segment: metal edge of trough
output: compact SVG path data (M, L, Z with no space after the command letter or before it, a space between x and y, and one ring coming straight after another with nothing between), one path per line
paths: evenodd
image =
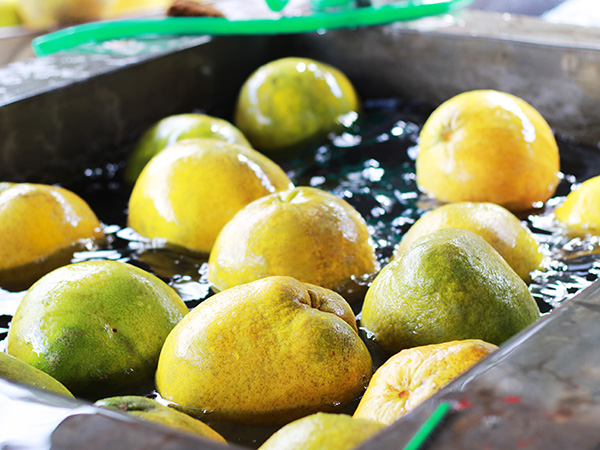
M570 40L568 34L559 42L533 42L521 37L491 34L474 39L468 25L454 28L435 27L425 30L394 25L349 31L343 30L321 34L294 36L290 49L298 53L329 61L345 71L369 95L402 95L427 101L434 105L463 90L478 88L491 88L509 91L526 99L539 109L558 132L590 144L598 142L599 87L596 81L600 68L600 53L597 48ZM437 437L435 448L468 448L489 438L488 448L561 448L577 441L577 448L590 448L600 438L594 428L600 414L596 400L600 378L600 355L595 350L600 297L595 283L500 349L497 353L465 374L413 412L365 444L362 448L399 448L441 399L450 399L456 408ZM100 86L96 99L84 96L98 79L91 78L0 106L0 159L10 162L9 171L22 169L25 176L32 172L26 167L15 166L5 152L13 142L9 128L16 123L8 121L13 106L25 101L31 101L20 114L25 123L30 124L41 118L56 126L50 119L57 109L54 99L47 105L44 99L66 89L69 96L82 95L88 105L108 94ZM239 84L260 59L271 53L260 50L253 54L252 46L262 39L216 39L215 55L248 41L247 54L242 57L245 69L235 75ZM138 61L121 74L110 72L114 86L127 82L127 73L144 72L147 63ZM141 105L142 118L131 133L137 133L152 119L144 112L144 100L151 99L151 90L146 90L144 96L127 99ZM194 77L206 61L195 57L196 49L190 48L157 59L172 58L182 54L195 61ZM172 82L180 81L180 88L199 81L186 75L178 77L165 73ZM105 147L117 146L113 140L98 147L98 157L106 157ZM185 102L166 106L162 111L174 112L186 106ZM360 75L365 66L381 81L372 84L372 75ZM13 148L22 159L28 154L24 148ZM46 111L40 116L40 103ZM179 91L179 101L186 96ZM6 177L8 172L0 172L0 177ZM74 155L82 149L72 148ZM52 158L51 153L39 159ZM79 141L87 142L84 135ZM584 35L587 31L575 30Z

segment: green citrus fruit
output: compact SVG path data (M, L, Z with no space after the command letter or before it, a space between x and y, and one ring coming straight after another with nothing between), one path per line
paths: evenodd
M52 376L65 385L73 394L89 397L119 392L152 380L162 345L167 335L189 310L171 287L147 272L126 263L104 260L71 264L55 270L41 278L27 291L12 320L8 335L8 353Z
M170 145L180 140L194 138L213 138L250 147L249 143L240 130L226 120L204 114L195 113L171 115L160 120L150 128L140 137L127 160L124 176L126 182L133 185L144 167L154 156Z
M290 277L268 277L260 280L225 290L202 302L171 332L162 349L156 375L156 388L163 398L174 403L177 408L195 417L206 417L212 420L258 425L277 425L314 412L338 410L362 394L372 374L371 356L357 331L354 315L348 303L335 292L312 285L304 284Z
M468 230L446 228L427 234L419 239L399 257L382 269L373 282L366 295L362 311L361 323L390 354L406 348L439 343L455 340L478 339L498 345L537 320L540 312L524 281L514 272L506 262L483 238Z
M49 375L24 362L17 358L0 351L0 377L9 380L31 386L68 397L73 397L69 390L61 383Z
M312 141L325 137L328 133L338 131L341 127L340 121L342 116L359 112L360 103L355 90L349 79L337 69L321 62L305 58L288 57L276 60L260 67L245 82L239 94L233 121L256 148L267 153L295 149Z

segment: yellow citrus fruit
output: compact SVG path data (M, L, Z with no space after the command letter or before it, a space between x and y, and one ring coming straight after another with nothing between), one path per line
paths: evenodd
M177 408L195 417L205 416L211 420L260 425L277 425L315 412L338 410L362 394L372 374L371 356L357 331L354 315L348 303L335 292L319 287L302 283L290 277L268 277L260 280L225 290L200 303L170 334L162 349L156 374L156 388L163 398L174 403Z
M71 191L59 187L39 184L19 183L0 183L0 270L10 269L43 260L62 249L74 246L84 240L103 238L103 232L97 217L85 201Z
M353 418L343 414L317 413L312 415L302 418L284 426L271 436L264 444L260 446L258 450L352 450L385 427L382 423L364 419Z
M498 346L479 340L470 339L416 347L403 350L388 359L375 373L353 416L352 417L378 421L387 425L391 424L423 402L454 379L492 352L496 350Z
M600 235L600 175L585 181L573 191L568 194L566 200L555 211L556 218L567 227L574 234L583 236L587 234Z
M510 267L495 249L482 238L471 231L453 228L445 228L428 234L415 241L409 249L382 269L369 288L362 309L361 323L388 353L394 353L406 348L464 339L479 339L498 345L537 320L540 315L537 305L524 282Z
M69 397L73 397L69 390L61 383L49 375L24 362L19 359L4 352L0 352L0 377L9 380L38 388L53 393Z
M204 423L172 408L162 405L156 401L146 397L130 395L106 398L96 401L94 405L102 408L120 411L137 418L204 437L225 444L226 440L221 435Z
M417 183L423 191L443 202L467 201L496 203L512 211L530 210L539 202L544 202L552 196L559 182L560 165L558 147L551 129L541 114L525 101L513 95L492 90L476 90L460 94L443 103L430 115L421 132L416 167Z
M180 140L154 157L143 170L134 187L129 202L128 225L142 235L151 238L163 238L172 243L200 252L209 253L218 234L222 228L239 210L252 201L269 194L292 187L292 183L282 169L270 159L250 148L214 139L199 139Z
M20 25L21 21L18 13L18 9L17 0L0 0L0 27L9 26L15 26Z
M298 187L294 189L266 196L253 202L237 213L224 227L216 241L209 259L209 279L216 289L221 290L272 275L286 275L339 292L350 302L364 295L368 279L378 271L378 264L373 246L364 219L350 204L328 192L308 187Z
M360 103L356 92L350 80L336 68L315 60L304 58L289 57L273 61L258 68L245 82L239 94L235 110L234 122L256 148L267 153L297 148L312 141L325 137L328 133L340 130L340 116L359 112Z
M71 264L55 270L41 278L27 291L12 320L8 335L8 353L52 376L62 383L74 394L92 398L102 394L115 393L150 382L154 374L160 350L167 335L189 310L173 289L156 277L131 265L114 261L104 260Z
M235 126L223 119L199 113L172 115L157 122L140 137L127 160L124 175L125 182L133 185L144 167L150 160L154 156L170 145L180 140L194 138L213 138L250 147L249 143L242 133Z
M414 223L403 237L395 252L396 256L404 252L418 238L433 231L445 228L457 228L469 230L479 235L489 243L502 256L524 281L528 282L532 271L540 268L543 257L538 244L530 231L518 218L505 208L495 204L484 202L458 202L438 207L426 213Z

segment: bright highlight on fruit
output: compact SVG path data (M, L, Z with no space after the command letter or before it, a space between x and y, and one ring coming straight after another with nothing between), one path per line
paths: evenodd
M442 202L452 202L463 201L496 203L512 211L524 211L548 200L553 194L560 180L560 165L558 147L551 129L539 112L523 100L510 94L491 90L477 90L460 94L443 103L430 115L421 132L416 167L417 183L423 191Z

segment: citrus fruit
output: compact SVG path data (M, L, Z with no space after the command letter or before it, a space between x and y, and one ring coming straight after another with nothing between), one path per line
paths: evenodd
M369 420L353 418L343 414L317 413L287 424L271 436L264 444L260 446L258 450L352 450L385 427L382 423Z
M360 110L360 103L356 92L350 80L339 70L327 64L307 58L288 57L269 62L257 69L246 81L240 91L235 109L234 122L256 149L268 153L296 149L301 146L324 137L329 133L341 129L341 116L355 114Z
M212 420L258 425L276 425L319 411L336 411L362 394L372 374L371 356L357 331L354 315L348 303L335 292L319 287L302 283L290 277L269 277L222 291L199 304L171 332L162 349L156 374L156 387L162 397L184 412L196 417L206 417Z
M415 222L403 237L395 252L396 256L402 253L418 238L433 231L445 228L459 228L471 231L482 237L502 256L524 281L528 282L532 271L540 268L543 257L538 244L530 231L516 216L506 209L496 204L484 202L458 202L438 207L426 213Z
M94 405L102 408L120 411L137 418L155 423L182 431L198 435L225 444L226 440L221 435L204 423L172 408L163 405L152 399L145 397L131 395L106 398L96 401Z
M17 309L8 331L8 353L52 376L62 383L75 395L90 398L108 393L117 392L152 381L160 350L167 335L189 310L173 289L151 274L129 264L107 260L71 264L52 271L36 282L27 292Z
M469 339L415 347L403 350L389 358L374 374L364 395L354 413L353 417L377 421L389 425L412 410L465 371L495 350L498 347L480 340Z
M467 201L496 203L512 211L528 210L549 199L553 194L559 182L560 166L558 147L551 129L540 113L524 100L507 93L491 90L476 90L460 94L441 104L430 116L422 128L416 165L417 183L421 190L443 202Z
M251 203L237 213L225 226L217 238L209 259L209 279L216 289L221 290L271 275L285 275L340 292L349 302L361 297L366 289L367 281L378 271L378 264L373 246L364 219L350 204L328 192L308 187L298 187L291 190L268 195Z
M209 253L219 232L235 213L253 200L274 192L292 187L290 180L282 169L268 158L250 148L214 139L199 138L180 141L172 145L154 157L143 170L132 191L129 202L128 225L142 235L151 238L164 238L169 242L198 252Z
M20 25L21 21L18 13L17 4L17 0L0 0L0 27L9 26L15 26Z
M58 381L49 375L24 362L17 358L0 351L0 378L9 380L38 388L53 393L69 397L74 397L67 388Z
M596 176L583 182L582 184L568 194L566 199L555 211L556 218L570 230L574 234L582 236L588 234L596 235L600 234L600 176Z
M493 344L499 345L538 319L540 312L524 281L515 273L501 256L483 238L468 230L446 228L427 234L416 241L405 252L382 269L368 290L363 305L361 323L383 347L389 353L395 353L405 348L465 339L480 339Z
M43 260L60 250L72 247L79 243L103 237L103 231L97 218L86 202L73 192L60 187L40 184L20 183L0 183L0 271L15 268Z
M250 147L249 143L242 133L233 125L226 120L200 113L191 113L174 115L161 119L150 128L140 137L127 160L123 178L128 184L133 185L144 167L149 162L151 158L170 145L180 140L194 138L213 138Z

